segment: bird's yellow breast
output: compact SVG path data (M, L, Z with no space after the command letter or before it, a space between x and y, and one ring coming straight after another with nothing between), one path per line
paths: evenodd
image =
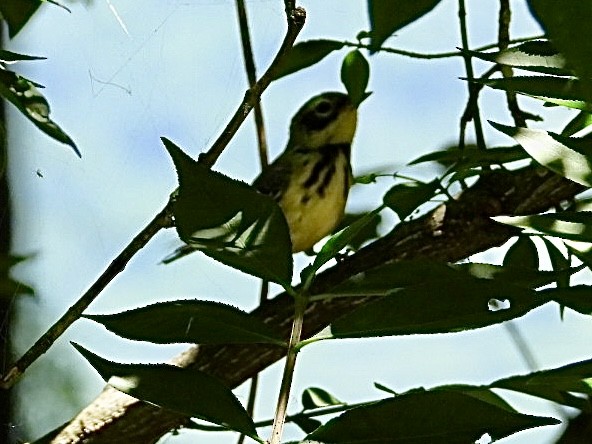
M335 161L322 170L312 185L307 179L314 175L313 169L322 156L318 153L303 157L301 166L293 171L289 185L279 202L288 223L294 252L309 250L317 242L332 231L343 217L348 192L350 184L350 169L348 160L345 153L341 151L336 154Z

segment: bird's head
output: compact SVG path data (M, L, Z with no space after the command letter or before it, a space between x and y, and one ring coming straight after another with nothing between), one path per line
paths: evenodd
M357 111L347 95L339 92L327 92L314 97L305 103L296 114L291 122L289 148L304 147L313 149L334 144L350 144L354 136L357 120Z

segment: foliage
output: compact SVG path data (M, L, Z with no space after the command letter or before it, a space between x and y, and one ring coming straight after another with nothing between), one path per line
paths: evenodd
M463 132L457 146L420 157L408 166L437 161L446 168L441 176L425 181L393 173L369 175L357 181L368 184L385 175L394 181L378 208L358 216L332 236L300 275L301 285L293 286L293 267L287 223L274 200L193 160L167 138L162 139L176 167L180 186L172 198L172 214L179 236L191 250L199 251L234 269L280 285L294 298L296 324L306 320L306 303L345 298L376 299L335 320L317 336L301 340L293 333L287 350L294 355L312 341L403 335L453 333L516 320L543 305L554 303L586 315L592 314L592 289L587 285L572 285L572 274L591 266L592 212L581 209L585 201L562 205L544 213L500 216L494 220L514 229L518 237L500 265L481 263L445 263L427 259L386 263L338 282L318 294L311 291L322 267L339 258L344 250L357 251L366 243L375 241L377 219L388 210L397 214L400 228L438 200L450 199L455 190L470 188L470 180L504 169L513 171L530 162L581 185L584 190L592 187L592 140L589 136L592 101L592 41L589 28L592 1L585 0L567 8L549 0L529 0L530 12L545 31L545 37L515 43L495 42L493 51L463 49L451 55L466 59L466 80L470 94L461 126L471 120L482 133L477 96L485 88L504 91L514 120L513 126L491 121L489 125L507 136L513 146L491 147L484 141L476 146L466 145ZM354 406L319 388L309 388L302 396L303 411L288 417L305 431L304 440L329 443L474 442L486 434L495 441L525 429L560 423L559 419L529 415L515 410L492 389L524 393L586 412L592 374L592 362L587 360L552 369L500 379L484 386L457 385L413 390L400 394L377 383L377 387L390 396ZM139 399L207 421L262 441L255 430L266 423L255 423L224 383L202 372L162 364L147 365L112 363L77 345L76 348L109 384ZM286 348L285 337L260 319L229 306L196 300L162 303L111 315L85 315L124 338L159 343L183 342L218 345L260 343ZM322 61L328 55L348 48L341 66L341 80L356 106L366 98L372 65L363 53L390 52L383 44L394 34L438 7L440 0L406 1L368 0L369 31L359 32L356 43L319 38L298 43L281 59L275 72L275 82ZM46 133L76 149L74 143L48 117L48 105L37 92L35 84L5 69L0 72L0 92ZM577 110L578 118L566 123L563 133L525 127L525 123L536 118L515 107L515 95L532 97L546 105ZM3 10L13 36L33 13L26 9L16 18L13 10ZM474 76L471 63L474 58L493 65L486 75ZM552 271L540 270L541 255L549 254ZM5 60L27 60L31 58L3 52ZM330 413L339 415L323 423L313 417ZM43 113L23 99L27 97L43 105ZM528 73L513 76L512 69ZM510 26L500 20L500 28Z

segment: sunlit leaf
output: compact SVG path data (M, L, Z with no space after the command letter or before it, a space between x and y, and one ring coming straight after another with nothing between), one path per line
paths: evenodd
M310 40L298 43L292 47L282 59L274 72L274 78L277 79L304 69L317 63L334 51L344 48L344 42L329 40Z
M192 247L225 264L252 275L288 286L290 285L292 274L292 255L290 238L286 220L280 208L273 199L258 192L246 184L210 170L189 157L178 147L166 138L161 139L172 157L176 167L179 179L179 189L173 204L176 228L181 239Z
M534 427L557 424L561 422L553 418L525 415L508 408L504 408L466 393L442 390L443 391L418 391L412 392L352 409L331 420L307 436L308 440L320 442L351 444L357 443L392 444L397 442L406 443L439 444L463 444L475 442L487 433L495 440L508 436L519 431Z
M549 41L537 40L525 42L513 47L499 51L491 52L463 51L476 58L494 63L535 72L558 75L573 75L573 72L566 67L566 63L564 57L556 51Z
M403 0L368 0L368 10L371 27L371 46L373 51L377 51L386 39L392 35L398 30L418 19L433 9L441 0L417 0L413 1Z
M315 409L335 405L340 405L345 404L336 398L327 391L317 387L312 387L304 390L302 397L302 404L304 409L307 410Z
M150 305L132 310L110 315L83 315L85 317L102 324L109 330L125 338L158 343L196 343L200 344L211 343L217 344L236 343L267 343L285 345L282 336L258 319L234 307L220 303L196 300L179 300Z
M341 68L341 80L345 87L352 103L357 107L361 102L367 98L369 94L366 90L369 81L370 69L368 62L359 50L353 50L347 54L343 61Z
M572 138L541 130L506 126L493 122L489 122L493 127L515 139L534 160L558 174L585 186L592 187L592 140L588 139Z
M565 212L535 215L519 216L500 216L492 218L501 223L529 230L531 232L544 234L570 240L586 242L592 242L592 212L585 212L563 211Z
M34 83L10 71L4 69L0 69L0 95L12 103L36 126L42 131L59 142L69 145L80 158L80 152L71 138L56 124L49 118L50 110L48 102L39 91Z
M117 389L134 397L181 413L191 417L197 417L245 434L250 437L257 438L257 434L252 420L230 389L216 378L196 369L182 368L166 364L124 364L108 361L76 344L72 344L76 348L101 376L104 380Z

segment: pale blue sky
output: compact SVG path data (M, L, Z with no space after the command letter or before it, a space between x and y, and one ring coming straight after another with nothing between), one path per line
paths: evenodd
M19 72L44 85L55 119L77 142L82 159L37 131L17 113L10 113L11 174L16 210L15 253L35 255L16 270L16 275L37 289L37 297L21 303L16 346L23 351L78 298L117 253L164 204L176 183L173 166L158 138L165 135L196 156L215 139L241 99L246 85L233 0L111 0L129 33L124 32L105 0L95 0L93 6L72 5L72 13L46 5L8 48L18 52L46 56L49 60L18 65ZM355 402L383 396L371 386L376 380L398 391L455 382L482 383L527 370L502 326L462 334L318 343L305 349L299 356L291 412L299 409L299 393L308 386L324 387L344 401ZM374 168L398 170L411 159L455 141L466 95L461 59L421 61L385 54L370 56L372 96L362 106L353 153L354 170L367 171ZM89 321L79 321L29 372L20 384L23 402L16 432L32 439L64 422L98 393L103 384L96 372L69 346L70 339L109 359L130 362L168 361L185 346L153 346L122 341ZM156 237L88 310L94 313L114 312L162 300L200 298L228 302L247 310L256 306L258 282L197 254L169 266L158 264L179 242L171 230ZM339 69L345 50L328 57L317 66L274 83L262 98L272 158L284 148L290 116L311 96L325 90L340 90ZM568 311L562 324L557 307L549 306L527 316L519 325L543 368L591 357L592 349L585 337L592 333L589 321ZM310 0L299 2L308 10L308 20L300 40L319 38L355 40L357 32L369 29L364 1ZM387 44L398 48L429 52L451 51L460 44L455 0L444 0L432 13L397 33ZM247 1L257 66L260 72L268 65L283 37L284 23L282 0ZM252 120L247 120L215 168L231 176L250 181L259 173ZM496 36L497 0L467 1L472 47L490 43ZM276 364L263 373L256 418L271 417L282 368ZM352 190L350 209L369 209L380 202L383 191L393 183L384 178L379 184ZM485 91L481 100L487 118L510 124L500 92ZM515 37L541 32L528 17L523 0L513 0ZM550 442L559 429L550 427L516 435L503 443ZM535 413L553 415L554 408L513 395L511 400ZM549 129L559 129L568 113L554 110ZM207 442L235 443L236 437L228 433L209 436ZM509 144L509 140L487 128L489 144ZM165 439L169 443L190 442L184 433ZM404 171L429 178L430 169ZM528 102L529 110L543 113L539 103ZM301 436L288 426L286 440ZM243 386L236 392L243 402L246 391ZM499 252L486 257L499 261ZM300 267L309 259L298 256Z

